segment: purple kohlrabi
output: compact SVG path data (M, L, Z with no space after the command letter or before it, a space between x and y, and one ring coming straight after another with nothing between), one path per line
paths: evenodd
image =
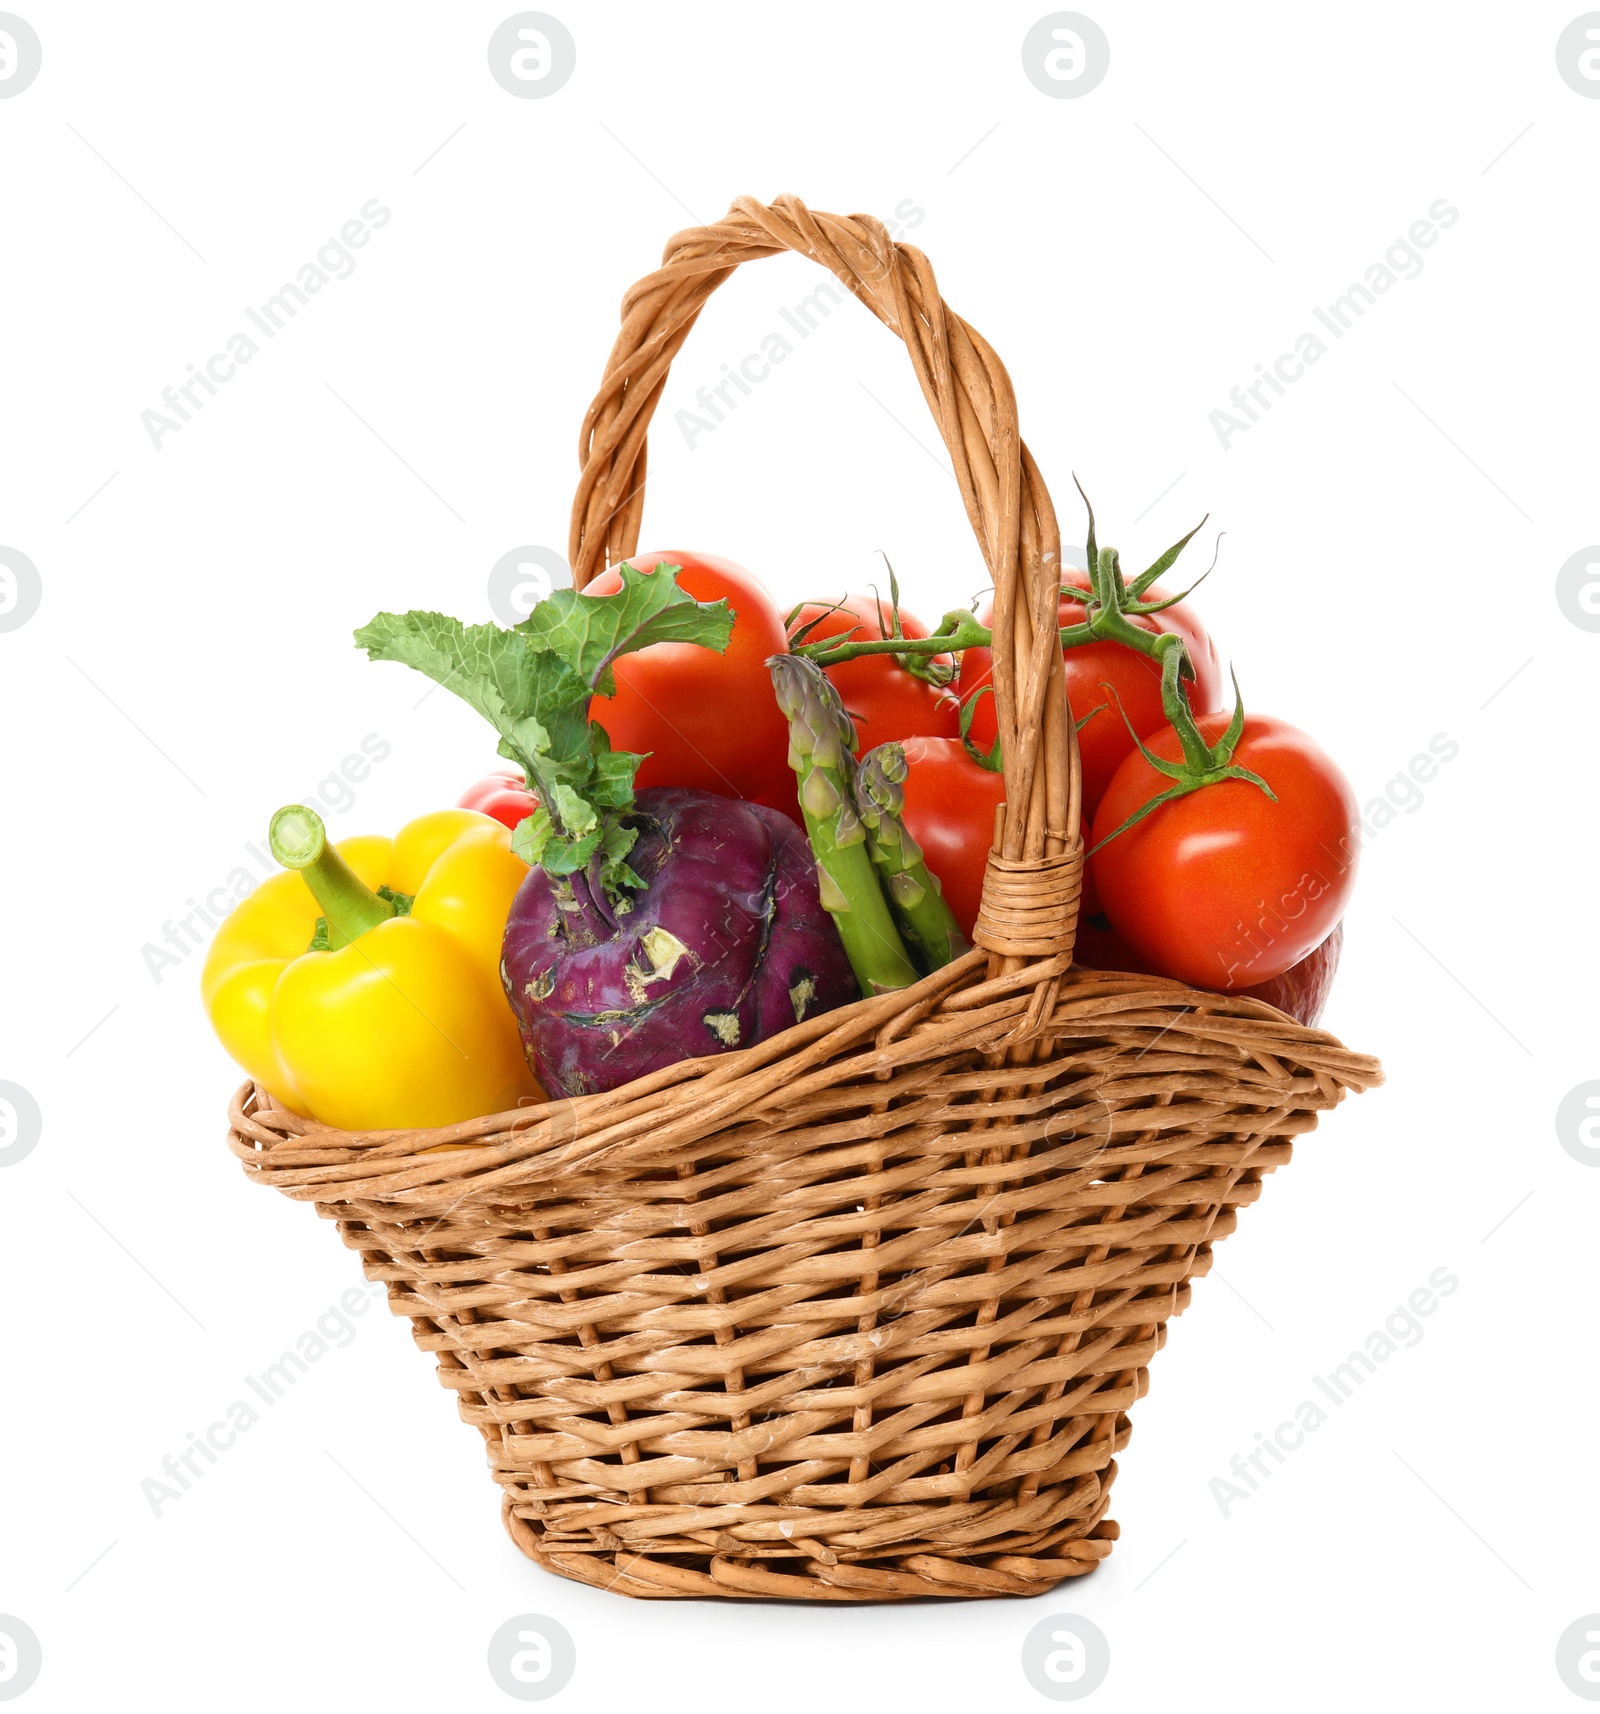
M803 834L781 814L763 806L682 788L640 790L626 821L639 831L627 862L644 884L611 900L599 877L599 860L566 877L533 867L513 902L503 942L502 976L532 1069L552 1096L603 1091L687 1058L744 1048L859 995L834 922L822 907L812 852Z

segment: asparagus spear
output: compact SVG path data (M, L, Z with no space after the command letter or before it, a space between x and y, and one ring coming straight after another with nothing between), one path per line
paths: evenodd
M856 775L856 795L871 857L882 874L891 909L909 947L924 973L934 971L965 952L969 945L943 896L940 882L927 867L922 850L903 821L904 793L907 765L902 744L888 741L861 758Z
M822 903L832 916L862 992L869 995L912 985L918 978L880 887L852 790L854 729L833 685L817 666L801 657L786 653L768 659L778 705L789 722L789 760L798 777L800 806L817 866Z

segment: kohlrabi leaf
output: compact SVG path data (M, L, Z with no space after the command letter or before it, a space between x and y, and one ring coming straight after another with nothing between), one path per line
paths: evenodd
M574 590L557 590L537 604L516 629L536 646L559 656L598 694L610 697L616 690L611 664L618 656L664 642L689 643L724 652L735 620L727 599L701 604L676 585L677 567L665 563L647 574L625 563L618 568L623 588L600 599Z
M610 809L626 809L632 801L634 775L644 756L624 751L613 751L603 746L593 757L593 772L590 795L596 805ZM602 728L597 733L597 740L603 741L607 737Z
M499 754L520 766L543 807L516 830L514 850L553 873L571 873L602 853L602 880L610 893L641 882L624 860L635 836L619 820L632 803L634 775L643 756L612 750L604 730L588 718L590 697L616 690L610 663L623 654L667 641L696 644L720 653L727 645L735 619L726 601L699 604L676 586L677 568L664 564L648 575L623 565L621 590L612 596L590 597L571 590L555 591L512 630L492 625L465 626L459 621L434 612L381 613L355 635L371 659L405 663L464 699L488 720L500 735Z
M511 843L513 852L531 866L541 864L545 849L553 833L553 825L547 812L541 807L532 814L524 818L514 830Z
M457 620L437 613L414 611L401 615L381 613L356 634L356 641L375 660L397 661L410 666L457 694L490 721L526 769L533 758L548 756L561 760L586 756L589 746L586 712L589 687L560 657L532 648L525 637L492 625L464 626ZM529 772L530 785L541 768Z

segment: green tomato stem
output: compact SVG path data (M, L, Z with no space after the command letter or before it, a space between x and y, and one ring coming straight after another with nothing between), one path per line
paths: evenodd
M1187 762L1194 772L1203 772L1216 764L1212 751L1200 732L1179 678L1182 662L1187 658L1181 640L1168 634L1161 640L1169 645L1156 655L1162 667L1161 692L1164 712L1177 733Z
M1228 729L1214 746L1206 743L1191 708L1187 688L1197 674L1180 635L1149 630L1135 621L1173 606L1189 593L1148 602L1144 596L1205 524L1204 518L1135 578L1124 580L1117 549L1098 545L1093 507L1078 483L1087 511L1088 589L1072 592L1083 596L1085 619L1058 629L1063 651L1097 642L1114 642L1154 661L1160 668L1163 711L1179 737L1184 761L1171 764L1154 756L1142 743L1112 691L1125 723L1146 760L1174 783L1132 814L1108 839L1114 838L1165 802L1224 779L1243 779L1273 797L1270 787L1254 773L1231 762L1243 725L1243 705L1235 677L1236 708ZM912 639L899 635L898 588L890 568L896 635L858 640L832 638L815 643L803 641L809 630L803 630L789 657L820 669L871 656L892 655L910 672L926 673L931 657L993 646L992 632L963 609L947 613L929 638ZM988 758L977 751L968 734L980 689L964 703L959 733L970 755L985 766L994 767L1001 761L999 740ZM860 805L863 815L871 815L866 797ZM901 917L914 946L920 943ZM909 896L910 886L902 880L898 883ZM858 791L867 791L858 775Z
M992 631L963 609L945 615L938 629L927 637L828 638L818 642L800 642L790 651L826 668L857 659L888 655L921 677L925 662L940 655L993 646ZM1100 550L1087 595L1088 617L1057 631L1063 651L1101 641L1114 641L1152 659L1159 660L1163 637L1172 635L1149 631L1134 623L1129 614L1142 615L1148 607L1129 594L1122 581L1117 550ZM1193 668L1185 655L1179 667L1184 677L1193 678ZM1158 611L1171 603L1163 602L1149 606L1148 611Z
M1238 779L1256 787L1275 803L1277 795L1259 774L1231 761L1245 723L1244 705L1235 676L1235 709L1227 729L1214 745L1207 745L1187 704L1187 699L1176 677L1175 651L1170 651L1163 665L1163 706L1179 737L1185 756L1183 763L1174 763L1155 756L1138 736L1117 701L1138 750L1149 765L1174 783L1151 797L1089 851L1090 856L1168 802L1224 780Z

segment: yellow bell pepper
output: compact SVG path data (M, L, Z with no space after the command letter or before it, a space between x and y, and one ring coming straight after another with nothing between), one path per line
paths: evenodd
M260 1086L292 1110L341 1129L432 1128L516 1107L521 1099L545 1099L524 1060L517 1025L499 980L501 941L511 902L529 869L510 849L511 830L474 810L452 809L421 816L389 838L357 837L329 845L320 817L302 806L288 806L272 818L272 852L288 872L270 878L235 909L214 937L202 977L202 997L214 1028L228 1052Z

